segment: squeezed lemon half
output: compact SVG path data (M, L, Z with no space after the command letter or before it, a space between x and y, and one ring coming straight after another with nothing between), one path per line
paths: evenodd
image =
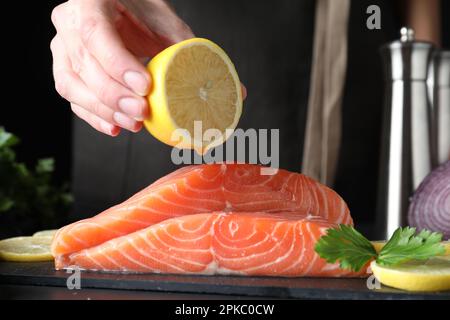
M202 154L208 150L223 143L231 134L236 127L242 112L242 94L240 80L233 64L225 52L217 45L209 40L200 38L193 38L176 44L162 51L151 60L147 67L152 77L152 88L148 98L150 109L150 116L143 122L151 134L164 143L181 148L191 148ZM208 134L204 134L207 129L216 129Z
M17 237L6 239L0 241L0 260L22 262L45 261L49 261L53 260L53 256L51 255L50 246L53 238L49 236L31 236L29 237Z

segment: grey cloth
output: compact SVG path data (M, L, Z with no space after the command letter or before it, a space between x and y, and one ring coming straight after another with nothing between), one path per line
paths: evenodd
M234 62L242 82L246 85L249 94L244 104L243 114L239 124L239 128L271 128L280 129L280 167L299 172L301 167L302 144L304 133L309 86L311 53L314 24L315 1L311 0L302 1L282 0L277 1L241 0L213 1L207 0L172 0L172 4L177 12L192 28L196 36L209 38L224 48ZM73 185L76 202L71 219L76 219L91 216L123 200L160 177L174 170L176 166L172 164L170 156L171 148L154 139L145 129L138 134L132 134L124 131L119 137L111 138L98 133L80 120L74 119Z
M302 172L307 175L327 185L332 186L334 181L341 136L342 114L342 100L344 91L347 61L347 32L350 10L350 0L317 0L315 26L313 61L311 75L311 84L308 107L308 113L305 136Z

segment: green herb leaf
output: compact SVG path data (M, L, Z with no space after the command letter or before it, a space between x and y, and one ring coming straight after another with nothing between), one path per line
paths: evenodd
M411 260L425 260L437 255L441 255L445 253L445 247L440 243L442 240L442 234L425 230L423 230L416 236L416 228L406 227L404 228L398 228L394 233L391 238L378 255L377 259L377 263L381 265L393 265L402 263Z
M359 271L366 263L375 258L377 263L381 265L394 265L413 260L425 260L435 256L445 254L445 248L441 243L443 234L424 230L416 235L416 229L411 227L399 228L397 229L378 255L370 241L350 226L345 225L341 225L337 228L333 229L328 229L326 235L322 236L316 244L315 249L319 256L330 263L334 263L338 260L341 268L355 271Z
M331 264L339 261L341 269L350 269L354 271L359 271L363 266L377 255L376 251L371 242L356 230L353 227L341 224L337 229L328 229L327 234L321 237L314 247L319 256Z
M5 131L3 127L0 127L0 149L3 148L10 147L18 143L19 141L19 139L11 133Z
M9 210L14 205L14 201L8 198L2 197L0 197L0 212L5 212Z
M39 174L45 173L49 173L53 172L54 168L54 159L50 158L47 158L43 159L39 159L37 164L36 167L36 172Z
M70 206L73 201L68 184L59 185L54 182L53 175L54 163L53 159L43 159L38 161L34 169L23 162L17 162L14 147L20 142L17 137L0 126L0 219L0 234L5 230L7 234L12 230L13 234L28 233L33 232L35 228L44 229L48 229L57 227L64 223Z

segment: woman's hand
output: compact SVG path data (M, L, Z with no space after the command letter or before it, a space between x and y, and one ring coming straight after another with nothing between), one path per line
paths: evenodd
M99 131L115 137L122 128L135 132L142 128L142 121L148 114L148 103L144 97L148 92L151 85L151 78L143 64L144 61L172 44L194 36L191 30L174 12L164 0L71 0L56 7L52 13L52 21L58 32L51 43L53 58L53 70L56 89L61 96L70 101L73 112Z

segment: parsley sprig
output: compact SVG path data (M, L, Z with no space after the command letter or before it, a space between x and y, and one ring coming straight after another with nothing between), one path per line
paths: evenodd
M399 228L395 231L389 240L378 254L371 242L355 229L350 226L341 224L336 229L327 229L327 234L321 237L315 246L315 250L320 257L331 263L339 262L342 269L350 269L357 272L370 261L375 259L378 264L386 266L400 264L412 260L425 260L437 255L441 255L445 253L445 248L441 243L443 234L422 229L420 233L416 234L416 229L411 227Z
M19 144L20 139L0 126L0 235L14 235L34 232L38 229L54 228L60 226L65 220L66 215L72 202L72 197L66 184L60 185L55 183L53 176L54 166L54 161L51 157L38 160L35 166L31 167L30 165L17 160L15 147Z

